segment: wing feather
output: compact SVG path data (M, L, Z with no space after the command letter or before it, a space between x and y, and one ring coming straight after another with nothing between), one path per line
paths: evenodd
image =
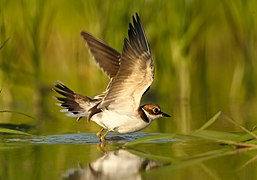
M104 42L94 37L88 33L83 31L81 33L95 61L102 71L110 78L111 78L115 77L119 69L120 65L120 60L121 56L119 52L109 46Z
M145 34L140 20L138 14L136 14L136 20L133 15L133 26L130 22L128 33L129 39L125 38L124 41L123 51L122 51L120 67L116 75L113 79L108 88L106 92L102 102L98 106L98 108L118 109L121 102L126 102L127 106L135 107L139 107L141 98L145 91L149 88L153 81L154 75L154 66L151 54Z

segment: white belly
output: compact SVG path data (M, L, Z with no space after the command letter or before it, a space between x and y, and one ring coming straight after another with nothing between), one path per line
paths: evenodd
M120 114L114 111L112 111L106 110L102 112L94 115L91 119L91 120L95 122L102 127L109 130L110 131L115 131L121 133L129 133L133 132L138 131L148 126L150 123L151 122L147 123L143 120L139 116L135 114L131 116Z

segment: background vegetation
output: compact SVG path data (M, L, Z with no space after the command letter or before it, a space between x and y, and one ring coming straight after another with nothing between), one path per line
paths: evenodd
M59 112L60 108L55 105L54 94L52 90L53 82L59 80L78 92L91 96L103 91L109 81L97 67L90 56L79 33L84 30L103 40L116 49L121 52L124 37L127 37L128 24L131 20L131 16L138 12L146 32L154 59L156 68L155 80L150 90L144 97L142 103L149 102L158 103L164 111L172 115L170 119L160 119L143 131L163 133L152 137L138 138L142 133L130 135L135 140L122 145L124 150L134 151L140 158L144 157L168 161L169 165L153 171L141 173L144 179L170 177L177 179L245 179L256 179L256 131L257 115L256 75L257 61L257 18L256 14L257 0L232 0L184 0L170 1L166 0L102 1L78 0L74 1L62 0L0 0L0 149L0 179L59 179L67 170L77 168L79 163L85 167L90 163L102 158L106 154L99 150L98 141L94 134L100 128L93 123L86 124L85 118L78 122ZM177 133L183 133L195 130L189 136L178 137ZM119 144L107 144L107 148L119 149ZM246 134L227 133L239 130ZM157 138L161 141L146 142ZM41 135L39 136L30 136L26 133ZM23 131L10 130L6 128L18 129Z
M33 130L37 133L42 134L84 131L95 131L99 128L92 123L85 125L85 120L78 123L60 113L53 98L52 83L59 80L78 92L92 96L104 90L109 81L94 63L88 52L79 31L84 30L103 40L116 49L121 52L124 37L127 37L128 24L131 20L131 16L138 12L144 26L154 58L156 67L155 80L150 90L143 99L144 102L155 102L161 105L164 111L172 115L172 119L164 119L157 121L145 131L158 132L185 132L198 128L217 112L221 111L245 127L253 129L256 123L256 97L256 69L257 23L256 12L257 2L253 0L246 1L242 0L229 1L219 0L202 1L198 0L186 1L141 0L137 1L85 1L79 0L75 1L59 0L54 1L46 0L22 0L18 1L0 0L0 111L10 110L24 113L35 118L30 118L19 114L4 112L0 113L0 124L16 124L34 126ZM235 130L226 126L225 116L221 116L215 127L224 130Z

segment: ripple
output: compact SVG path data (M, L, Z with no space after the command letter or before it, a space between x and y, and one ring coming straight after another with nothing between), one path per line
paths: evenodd
M4 138L4 142L9 143L16 143L20 142L24 143L41 144L97 144L100 142L98 137L93 133L77 133L75 134L58 134L54 135L36 136L25 136L9 135ZM137 132L139 133L125 134L113 133L109 133L107 137L106 138L106 143L124 143L132 141L136 139L141 138L148 136L162 135L160 134L162 133L151 133ZM176 139L158 139L160 140L150 141L153 142L160 142L158 143L169 142L173 141Z

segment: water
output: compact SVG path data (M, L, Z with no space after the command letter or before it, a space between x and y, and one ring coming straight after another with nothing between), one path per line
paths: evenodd
M106 144L100 143L97 137L92 133L79 133L77 134L64 134L41 136L2 135L0 147L0 156L1 164L0 179L27 179L189 179L229 179L244 179L248 177L252 178L257 177L255 172L256 162L254 162L254 155L257 151L252 149L236 149L235 147L212 142L187 136L180 136L147 142L143 142L132 146L126 146L126 143L139 138L160 135L160 133L136 133L128 135L120 135L112 132L108 135Z

